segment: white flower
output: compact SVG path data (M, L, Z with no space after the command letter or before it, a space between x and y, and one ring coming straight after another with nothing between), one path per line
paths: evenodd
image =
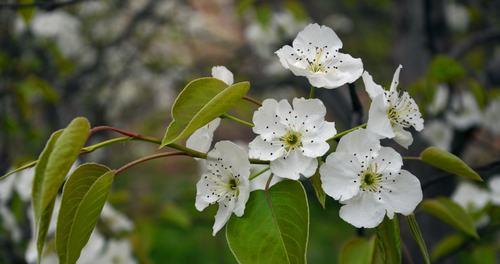
M327 88L336 88L346 83L351 83L358 79L362 73L363 69L363 65L361 59L352 57L337 51L342 48L342 42L331 28L314 24L309 24L305 29L299 32L293 43L293 47L288 45L284 46L276 52L283 67L291 70L296 76L305 76L313 86Z
M461 182L457 187L451 197L451 199L468 211L471 212L476 212L482 209L486 206L490 199L490 194L485 190L471 183L467 182Z
M215 144L214 148L208 153L207 162L207 170L197 183L196 208L201 211L211 204L218 203L219 207L218 211L215 217L215 223L213 227L213 235L215 235L225 224L229 219L232 213L240 217L244 214L245 206L249 196L250 187L248 178L250 174L250 163L246 152L235 144L229 141L222 141Z
M489 182L489 187L491 191L491 200L494 205L500 205L500 175L495 175Z
M427 106L427 111L431 114L435 115L445 109L448 101L449 93L449 88L447 85L441 84L439 85L438 85L434 95L433 98L432 102Z
M446 117L449 123L460 130L464 130L476 125L478 125L481 121L481 113L479 107L475 98L473 94L469 92L462 92L462 94L454 97L451 104L452 109L448 113L447 111Z
M401 170L402 158L394 149L387 147L381 147L379 140L376 135L365 129L359 129L341 138L336 151L328 156L325 163L320 167L320 172L323 188L328 195L340 201L343 205L340 210L340 217L349 223L357 227L373 228L381 223L385 215L392 219L395 213L406 215L411 214L422 199L422 192L419 180L412 174L405 170Z
M187 147L195 150L200 152L207 153L210 148L213 138L213 134L220 124L220 118L216 118L204 126L195 131L188 139L186 142Z
M494 134L499 136L500 132L500 98L497 98L497 99L489 103L483 115L482 122L483 126Z
M110 240L107 245L106 249L101 256L96 259L92 262L87 263L89 264L93 263L97 263L124 264L133 264L137 263L133 257L130 242L127 240Z
M444 12L446 21L451 29L458 32L462 32L466 31L470 20L469 13L467 7L453 1L454 2L449 2L445 4Z
M297 180L301 174L306 177L310 177L315 173L317 166L317 158L325 154L329 149L329 144L325 141L336 134L335 124L324 120L326 109L323 104L319 99L315 99L293 98L293 110L289 103L285 100L278 102L273 99L266 99L258 110L254 113L253 120L254 123L253 132L259 135L249 144L249 151L250 157L265 160L270 160L271 171L279 177Z
M426 129L422 131L422 135L430 144L438 147L445 150L449 150L453 139L453 131L451 127L446 123L438 120L434 120L426 123Z
M389 90L387 91L373 81L372 77L369 73L365 71L362 76L365 88L372 100L369 112L369 117L367 125L367 129L382 137L389 138L394 138L395 141L405 148L412 144L413 138L410 132L404 129L413 126L417 131L421 131L424 126L424 121L421 116L418 106L414 100L406 91L401 94L397 91L397 87L399 80L399 74L402 67L401 64L396 70Z
M216 78L224 82L228 85L232 85L234 81L233 73L230 71L224 66L214 66L211 71L212 75L212 77Z
M103 208L102 212L101 213L101 218L112 231L117 233L119 232L126 231L130 231L134 228L134 224L124 215L115 209L108 203L106 203Z

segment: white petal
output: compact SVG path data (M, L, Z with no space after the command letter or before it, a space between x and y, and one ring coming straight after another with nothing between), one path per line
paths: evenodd
M213 236L215 236L218 231L224 226L229 219L233 211L235 205L234 200L231 200L231 201L225 204L220 202L219 207L217 213L215 216L215 222L213 226Z
M392 180L390 178L383 183L383 189L379 196L386 207L388 215L391 219L394 213L400 213L404 215L409 215L414 211L416 207L422 200L422 189L419 180L411 173L405 170L401 170L400 173L395 175Z
M355 197L349 200L345 201L345 205L341 207L339 214L341 218L345 221L358 228L372 228L377 226L383 221L385 214L385 209L381 203L377 202L374 194L366 191L361 193Z
M312 159L312 161L310 162L308 167L301 173L304 177L308 178L314 175L315 174L318 167L318 163L317 159Z
M377 96L384 93L384 91L383 87L379 85L374 82L372 76L366 71L364 71L362 75L362 78L364 83L365 89L368 94L372 100Z
M318 99L310 99L298 98L294 98L293 101L293 109L298 113L303 116L306 116L314 118L324 118L326 114L326 109L322 101Z
M401 155L392 148L388 147L382 147L379 152L379 155L375 158L373 162L377 164L378 168L378 172L399 172L403 164L403 163Z
M202 211L212 203L217 201L217 199L218 199L216 195L210 195L209 189L212 187L209 181L205 180L205 176L209 177L205 173L197 183L196 188L197 186L197 193L195 202L195 206L198 211ZM209 184L209 186L206 185Z
M327 121L321 123L320 127L316 129L310 129L313 132L305 133L302 138L302 148L304 156L313 157L318 157L323 155L329 150L330 146L326 141L328 139L332 137L337 134L335 127L335 122L325 122Z
M399 65L394 74L393 79L391 83L390 90L388 91L396 91L397 87L399 83L399 78L400 72L402 68L402 65Z
M492 195L491 199L493 204L496 205L500 205L500 176L496 175L498 176L493 177L489 182L489 187L491 190Z
M360 58L354 58L348 54L345 54L338 52L331 67L335 66L336 68L331 70L327 72L325 76L326 82L325 88L336 88L346 83L351 83L355 81L362 75L363 71L363 64Z
M391 123L387 115L387 111L388 107L384 94L380 94L374 98L370 106L369 112L369 116L367 125L367 129L376 134L386 138L391 138L395 136Z
M484 208L490 199L490 194L485 190L471 183L467 182L461 182L457 187L451 197L451 199L460 205L465 209L471 212L476 212Z
M361 171L361 166L357 159L351 154L340 152L334 152L328 156L325 163L320 168L320 174L323 188L326 194L337 200L346 200L355 196L359 191L359 184L360 184L358 175Z
M321 47L328 46L328 49L338 49L342 48L342 43L334 31L330 28L326 26L320 26L315 23L307 26L299 33L293 42L294 47L298 46L301 47L309 46L313 47Z
M446 122L435 120L431 120L433 121L428 122L425 129L422 131L422 135L426 140L430 144L449 151L450 149L453 138L453 130Z
M462 93L462 96L457 96L453 98L452 103L452 110L447 111L446 115L447 121L457 128L463 130L480 123L481 119L481 112L474 95L469 92L464 92L466 93Z
M279 142L275 142L265 141L258 135L253 141L249 143L249 157L264 160L274 160L281 157L285 154L285 150Z
M246 204L249 198L250 189L249 188L249 184L247 181L245 184L241 184L238 186L239 190L239 194L237 198L234 210L235 215L239 217L243 216Z
M268 171L262 174L250 181L251 186L250 191L260 190L264 190L268 180L271 175L271 171L269 169ZM270 182L269 187L271 187L284 179L275 175L273 175L273 177ZM266 167L268 167L264 165L254 165L255 169L254 169L252 174L256 173L260 171Z
M294 180L298 180L301 174L309 174L311 170L311 166L317 165L317 160L314 158L310 158L303 155L301 153L299 150L293 150L288 155L272 161L270 165L272 173L276 174L279 177L286 178ZM304 175L306 178L312 175ZM313 165L310 164L313 163Z
M369 131L365 129L358 129L342 137L337 147L336 152L343 152L351 155L355 155L358 159L368 155L371 158L374 154L378 152L381 147L380 142L376 135Z
M412 134L408 131L404 130L405 129L398 125L394 126L395 137L392 139L405 148L407 148L412 144L413 140Z
M210 122L206 125L202 127L197 130L187 139L186 144L187 147L196 150L200 152L207 153L212 143L214 131L217 129L220 124L220 118L216 118Z
M240 147L234 143L230 141L221 141L216 143L213 150L208 153L208 159L215 160L220 157L220 162L227 167L231 169L234 174L239 174L242 179L248 179L250 172L250 164L247 153Z
M226 83L226 84L231 85L235 82L234 81L233 73L230 71L224 66L215 66L213 67L212 68L212 76Z
M289 65L294 63L294 60L296 60L296 54L294 50L291 46L287 45L284 46L275 52L275 53L278 57L280 61L280 62L284 68L289 69Z
M253 128L253 133L260 134L263 139L269 140L276 137L281 137L285 132L285 126L281 122L281 118L277 115L278 107L278 102L273 99L267 99L263 101L263 102L261 107L254 113L253 118L253 122L255 126Z

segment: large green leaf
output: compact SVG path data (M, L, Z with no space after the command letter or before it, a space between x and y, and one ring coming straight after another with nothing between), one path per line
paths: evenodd
M423 201L421 205L423 210L439 219L444 222L452 226L458 230L463 232L468 235L473 237L478 238L478 235L473 221L470 215L459 205L454 202L448 198L444 197L432 199L427 199Z
M450 173L470 179L479 181L483 181L481 177L458 157L444 150L440 149L436 147L429 147L423 151L420 155L422 161L435 167Z
M391 264L400 264L402 260L401 249L400 230L398 220L396 215L392 220L386 217L382 223L376 228L376 243L377 245L375 254L378 256L376 256L382 263Z
M78 156L89 135L90 125L85 118L75 118L64 130L55 132L49 140L45 148L42 152L35 168L35 172L32 195L33 205L37 230L37 248L40 257L44 245L47 229L50 224L51 216L55 200L59 190L63 183L65 177Z
M454 234L446 237L440 241L438 243L434 248L431 254L431 260L434 262L442 257L447 255L455 251L460 248L464 244L465 240L465 236L461 234Z
M414 214L411 214L406 217L407 219L408 225L412 235L418 246L422 254L422 257L424 261L424 263L429 264L431 263L427 247L421 231L417 221Z
M166 133L162 141L161 147L187 137L199 128L207 124L212 120L230 110L247 92L250 86L249 82L241 82L229 86L222 81L215 78L206 77L194 80L187 85L181 92L176 99L172 108L172 121L167 129Z
M109 189L105 189L100 193L90 194L91 191L95 191L97 187L101 188L106 186L107 181L99 183L99 186L95 185L100 178L110 171L110 169L102 165L92 163L88 163L79 166L72 174L67 181L64 187L60 211L58 218L56 233L56 247L59 257L60 263L68 263L68 260L74 258L73 255L80 252L81 248L69 248L69 242L73 238L69 236L74 233L74 229L81 228L88 228L88 225L98 220L94 211L98 213L104 204L105 199L97 199L91 195L100 196L106 197ZM83 212L82 202L94 202L94 207L92 212ZM79 213L78 217L84 217L86 221L84 227L75 225L76 221L77 213ZM111 178L112 181L112 176L106 176ZM92 201L88 200L95 199Z
M267 191L258 191L252 192L246 207L244 216L231 218L227 225L226 234L228 244L237 261L244 264L249 263L253 264L272 263L306 263L306 255L309 231L309 211L307 197L304 189L300 182L287 180L279 183Z
M339 264L369 264L373 263L374 254L375 250L376 240L375 236L370 239L359 237L354 238L348 241L342 248L340 252L340 257Z

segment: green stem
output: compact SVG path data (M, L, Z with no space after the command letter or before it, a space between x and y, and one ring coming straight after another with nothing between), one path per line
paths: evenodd
M253 175L252 174L249 178L249 180L254 180L252 179L256 178L266 172L271 168L269 167L267 167L262 170Z
M175 156L180 156L185 155L183 156L189 155L189 154L182 152L178 151L180 152L168 152L155 154L147 156L144 157L131 162L126 164L115 171L115 175L117 175L125 171L134 166L147 161L164 157Z
M316 87L312 86L310 88L309 98L315 98L315 88Z
M254 124L243 120L229 114L226 113L220 116L223 118L226 118L232 120L236 122L250 127L254 127Z
M328 139L327 140L327 141L338 140L347 134L354 131L358 129L365 128L367 124L365 123L350 129L343 131Z
M406 156L408 157L403 157L404 160L421 160L421 158L420 157L416 157Z

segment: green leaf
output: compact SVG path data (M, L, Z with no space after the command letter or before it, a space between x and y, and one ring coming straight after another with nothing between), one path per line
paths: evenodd
M38 161L39 160L33 160L35 161L28 162L21 166L5 174L0 177L0 181L6 178L11 175L21 171L32 167L36 165Z
M40 257L44 245L46 232L51 220L50 218L56 197L65 177L77 158L88 137L90 129L90 125L85 118L75 118L64 130L60 130L54 133L49 140L45 148L42 152L35 168L35 173L33 186L32 197L35 218L35 222L37 227L37 248Z
M420 155L422 161L430 165L450 173L473 180L483 181L481 177L458 157L444 150L440 149L436 147L427 147Z
M71 259L77 260L82 248L78 247L83 243L81 242L75 245L68 243L76 239L71 236L77 232L81 235L81 231L75 231L75 229L85 229L90 230L87 237L79 237L83 242L84 247L96 222L109 192L113 176L106 176L110 169L102 165L91 163L87 163L79 166L71 175L64 186L60 211L57 222L56 237L56 247L59 257L60 263L75 263ZM86 206L84 203L91 203L93 209L89 211L85 211ZM83 218L84 221L77 221L77 218ZM77 226L78 223L83 225ZM107 179L100 180L105 177Z
M452 83L463 78L465 75L465 69L461 65L461 64L452 58L444 55L439 55L434 58L430 65L429 70L430 77L434 80L438 82L445 83Z
M275 185L268 191L253 191L247 203L244 216L231 218L227 225L226 234L229 247L238 262L243 264L250 263L254 264L269 263L306 263L306 255L309 232L309 211L306 193L301 183L297 181L286 180Z
M439 219L444 222L452 226L458 230L472 237L479 238L473 221L471 217L462 207L451 200L445 197L441 197L439 198L431 199L427 199L423 201L421 205L423 210Z
M395 264L399 264L402 260L401 249L400 230L398 220L396 215L392 220L386 217L382 223L376 228L376 243L377 245L375 254L381 259L382 263Z
M31 20L34 15L35 11L35 7L33 6L29 6L31 7L27 7L19 8L18 11L21 16L26 24L27 25L29 24ZM18 3L22 5L29 5L34 4L34 0L18 0Z
M193 132L229 110L246 94L250 86L249 82L241 82L229 86L223 82L215 78L206 77L194 80L187 85L181 92L174 102L172 109L172 116L173 120L170 124L162 141L161 147L187 137L193 133Z
M411 214L406 217L410 231L420 250L421 251L424 262L424 263L429 264L431 263L427 247L421 231L417 221L414 214Z
M375 236L370 239L363 238L359 237L349 240L342 248L340 252L340 257L339 264L369 264L373 263L376 241L376 237Z
M431 260L434 262L444 256L445 256L461 247L465 241L464 238L461 234L455 234L446 237L439 242L434 248L431 254Z
M319 172L319 169L310 179L312 185L316 196L323 209L325 209L326 195L322 187L322 184Z

